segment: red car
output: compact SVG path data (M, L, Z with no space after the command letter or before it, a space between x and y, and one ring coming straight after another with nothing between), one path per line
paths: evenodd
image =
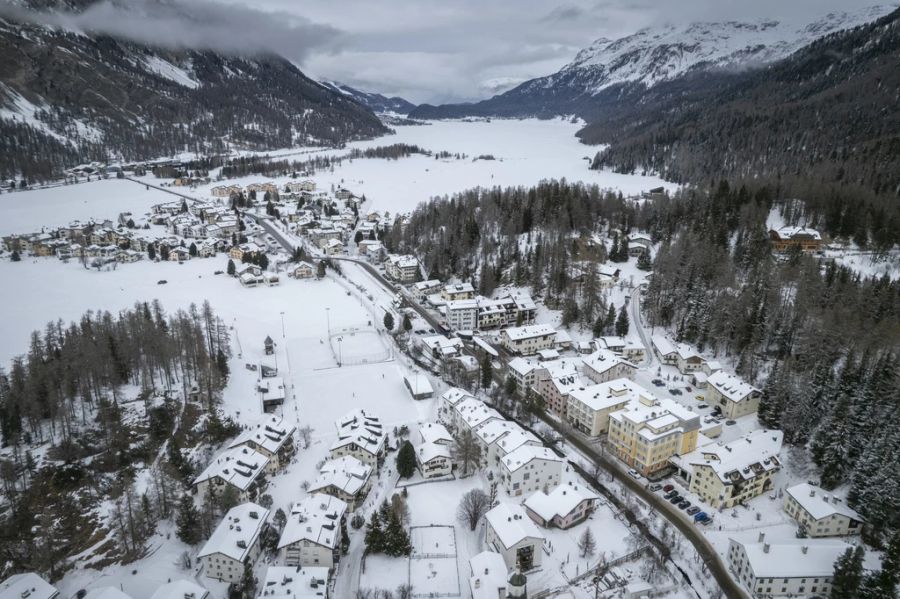
M674 489L674 485L670 484L666 484L662 489L664 493L668 493Z

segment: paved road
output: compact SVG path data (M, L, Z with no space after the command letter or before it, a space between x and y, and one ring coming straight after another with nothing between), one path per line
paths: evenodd
M610 473L612 477L654 509L680 531L695 549L728 599L748 599L747 595L729 573L726 566L699 529L676 508L663 499L661 495L648 491L640 481L636 480L623 471L618 461L600 452L577 432L546 415L541 415L542 420L553 428L581 453L595 464ZM646 348L647 359L652 367L654 359L649 337L641 319L638 297L639 293L635 289L631 302L632 319ZM293 253L295 245L265 217L248 213L289 252ZM378 269L365 261L349 257L321 257L355 262L368 271L377 282L393 293L397 290L393 283L387 280ZM442 328L433 315L407 296L408 304L427 322L438 331Z

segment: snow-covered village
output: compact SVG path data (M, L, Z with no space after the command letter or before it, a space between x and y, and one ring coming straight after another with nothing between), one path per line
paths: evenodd
M304 143L181 148L148 154L117 152L28 178L25 165L4 172L0 197L0 304L0 599L647 599L890 598L900 579L900 497L895 460L900 381L900 255L891 214L872 195L865 219L811 184L721 177L688 180L662 168L626 168L585 139L596 121L574 109L545 118L461 109L481 104L411 105L325 81L319 90L353 105L341 119L377 117L373 131L331 139L318 129ZM193 91L200 67L162 55L146 59L153 76ZM21 93L0 116L58 137L35 101ZM617 51L600 39L560 72L569 75ZM873 11L817 25L824 33L866 23Z

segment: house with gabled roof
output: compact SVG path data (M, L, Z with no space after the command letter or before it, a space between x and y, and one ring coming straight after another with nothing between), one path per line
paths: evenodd
M338 438L331 446L329 455L332 459L350 455L375 468L380 467L386 452L386 434L379 418L375 415L362 409L355 409L337 421L336 426Z
M352 510L364 501L371 487L372 482L371 477L372 467L351 456L344 456L339 458L326 460L320 468L319 477L309 486L309 492L317 492L327 494L342 500L348 505L348 509Z
M260 537L270 510L253 503L245 503L231 508L213 532L198 554L198 559L203 566L204 573L208 577L227 582L238 582L243 577L245 564L253 565L260 554Z
M257 482L263 472L267 469L269 460L265 455L245 446L240 446L227 449L217 455L207 467L192 481L198 495L205 498L210 492L218 496L227 488L234 488L240 501L247 501L256 496L258 491Z
M507 568L527 571L540 566L542 561L542 548L545 537L527 515L524 508L517 504L501 503L485 514L485 544L498 552L502 556Z
M761 396L761 391L734 375L727 373L722 369L707 377L707 401L710 405L719 407L723 415L729 419L735 419L746 415L755 413L758 409Z
M340 544L341 532L347 510L347 504L338 498L322 493L312 493L293 506L278 543L279 554L287 566L300 567L320 567L333 568L339 560L341 552Z
M559 484L563 468L563 460L548 448L529 445L524 445L500 459L498 469L501 483L506 491L511 496L520 496L546 487L551 488Z
M274 472L286 466L292 458L295 452L294 437L296 426L285 421L281 416L273 415L267 415L246 427L230 444L230 448L246 446L257 451L269 459L268 471Z
M784 509L798 524L805 536L812 537L844 536L861 533L865 520L860 514L848 506L845 500L840 496L808 483L801 483L787 489L785 494Z
M585 520L593 511L599 503L599 497L596 493L580 483L570 481L566 483L561 483L548 493L541 490L537 491L528 497L523 504L529 516L540 526L567 529Z

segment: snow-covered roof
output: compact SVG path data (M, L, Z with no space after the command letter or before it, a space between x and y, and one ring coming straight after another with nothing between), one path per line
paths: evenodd
M471 283L456 283L454 284L448 284L444 286L444 292L448 294L463 293L474 293L474 288Z
M543 542L544 536L533 522L527 515L523 507L517 504L501 503L489 511L485 516L488 523L494 531L504 548L508 549L525 539L533 539Z
M665 355L676 353L682 359L699 358L703 357L688 345L681 343L676 343L661 335L652 335L652 343L660 354Z
M339 540L341 519L347 510L347 505L344 501L323 493L314 493L307 496L301 501L293 506L279 541L278 548L282 549L288 545L305 540L329 548L334 548Z
M212 479L217 477L235 486L241 490L246 490L260 474L269 462L268 458L259 452L245 446L241 446L224 450L214 459L194 481L195 485L201 482Z
M451 387L440 396L442 402L452 407L456 406L459 403L468 398L475 398L470 393L463 389L455 387Z
M474 344L493 357L497 357L499 355L497 351L488 343L481 338L473 335L472 340Z
M548 495L542 491L537 491L525 500L524 505L545 521L550 521L557 516L564 518L574 510L584 501L598 500L598 495L584 486L570 481L556 486Z
M15 574L0 582L0 599L21 599L26 596L29 599L52 599L58 596L58 590L34 572L27 572L25 573Z
M778 457L783 441L783 432L779 430L770 430L758 429L729 443L717 443L704 446L682 456L673 456L671 460L686 469L693 470L695 466L710 466L724 484L733 483L749 479L769 471L779 469L781 464Z
M832 577L835 561L852 546L841 541L828 539L803 539L780 541L776 543L744 543L730 539L745 551L750 568L756 578L797 578Z
M410 268L418 266L418 261L413 255L389 255L386 260L392 265L401 268Z
M445 310L449 311L464 310L478 310L478 301L475 299L461 299L457 300L447 301L445 305Z
M590 368L599 374L601 374L620 365L624 365L632 368L636 368L636 366L607 349L599 349L582 360L584 365Z
M601 411L626 402L634 401L640 396L652 397L651 393L640 385L628 379L618 378L607 382L580 387L569 392L569 396L583 404L593 411Z
M232 448L237 446L254 444L263 448L272 453L277 453L290 439L297 427L287 422L279 415L267 415L249 426L240 433L228 447Z
M583 360L579 357L568 357L542 362L537 367L546 371L546 375L550 378L557 378L578 373L579 367L583 366Z
M428 443L448 444L446 445L453 444L453 439L446 427L439 423L427 422L419 426L419 431L423 442Z
M337 421L336 426L339 439L331 446L332 450L352 443L374 455L379 454L384 445L386 436L379 418L375 415L362 409L355 409Z
M419 291L426 291L434 289L439 288L441 284L441 280L434 279L433 280L429 280L417 282L413 284L413 288Z
M753 394L760 391L737 376L727 373L723 370L719 370L707 378L707 383L732 402L739 402L749 397Z
M821 235L817 230L803 226L783 226L776 230L775 231L780 239L792 239L796 237L803 238L807 238L815 240L821 240Z
M340 458L325 461L320 469L320 474L309 488L310 492L321 490L332 486L351 495L355 495L365 486L369 479L372 471L371 467L352 456L344 456Z
M629 402L622 410L610 413L610 419L620 422L628 421L639 428L644 425L657 429L667 426L666 422L671 420L670 416L674 416L679 423L682 431L686 432L698 429L700 424L699 416L676 402L667 398L656 398L649 394L642 393L636 398ZM652 437L652 432L648 431L644 436L648 438Z
M544 349L537 352L540 359L547 361L557 359L561 356L558 351L554 349Z
M626 343L624 338L620 336L602 336L597 338L598 343L598 347L602 347L611 350L615 348L624 348Z
M469 562L471 573L469 583L472 599L496 599L503 596L499 591L506 588L508 572L504 559L501 554L491 551L484 551L471 558Z
M517 426L501 437L495 442L500 451L500 455L503 456L511 453L526 445L540 446L541 442L534 434Z
M215 554L222 554L235 560L243 562L256 541L269 514L269 510L252 502L248 502L234 507L230 509L198 554L198 558Z
M457 404L454 408L458 413L463 422L471 429L476 428L482 424L492 419L503 419L501 415L494 409L488 406L481 401L474 398L468 398Z
M556 455L553 451L545 447L537 447L529 445L524 445L501 458L501 462L507 471L514 472L536 459L557 462L562 462L562 459Z
M503 329L503 333L512 341L519 341L549 335L556 335L557 331L550 324L537 324L518 327L511 327Z
M523 376L527 375L540 366L538 364L526 358L520 357L516 357L509 361L508 365L508 369L516 372Z
M458 352L463 345L462 341L457 337L449 338L443 335L431 335L421 337L420 339L423 344L433 350L436 350L443 354Z
M406 385L413 395L428 394L429 396L433 394L434 390L429 379L425 374L420 372L414 373L405 374L403 378Z
M430 442L426 442L415 446L415 450L418 461L423 464L438 458L442 458L451 459L451 451L449 446Z
M835 515L841 515L860 522L864 521L863 517L844 503L840 497L828 493L822 489L808 483L802 483L786 489L787 493L807 512L817 521Z
M283 400L286 393L283 378L281 377L270 377L261 379L258 382L258 389L263 395L263 399L271 401L274 400Z
M84 595L83 599L131 599L131 597L118 588L111 586L107 586L103 587L99 587L87 590L87 591Z
M259 598L272 599L316 599L325 597L327 593L327 586L329 575L327 567L305 567L269 566L266 571L265 578L259 589Z
M206 599L209 595L209 591L195 582L184 579L180 579L161 585L153 594L150 599Z
M489 445L512 431L522 428L517 423L505 420L491 420L481 425L474 431L474 435L486 445Z

